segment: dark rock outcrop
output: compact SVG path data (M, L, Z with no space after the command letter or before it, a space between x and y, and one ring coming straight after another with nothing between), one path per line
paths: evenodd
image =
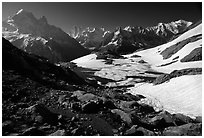
M163 74L156 78L157 79L153 82L155 85L163 83L170 80L172 78L173 78L185 75L194 75L201 74L202 72L202 68L187 68L185 69L179 70L175 70L173 71L169 74Z
M199 48L196 48L190 52L190 53L180 60L182 62L188 62L197 61L201 61L202 59L202 47L197 47Z
M171 46L167 48L160 53L163 57L163 59L167 59L171 57L172 55L176 53L189 43L195 42L196 41L202 39L202 34L198 34L198 35L193 36L179 42L174 45Z

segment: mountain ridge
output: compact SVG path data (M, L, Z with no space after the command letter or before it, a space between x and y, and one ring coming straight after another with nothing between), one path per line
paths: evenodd
M85 30L75 28L75 30L74 34L75 34L74 38L83 46L93 51L104 51L111 50L121 54L125 54L121 52L126 49L128 54L129 53L133 52L136 50L142 48L144 49L153 47L168 42L173 36L182 32L191 25L192 25L192 22L190 22L182 20L178 20L173 22L167 23L159 23L155 26L143 28L144 27L134 26L136 27L127 26L123 28L122 27L118 27L113 31L112 32L104 29L105 28L91 28L93 29L88 28L84 29ZM130 50L127 50L129 46ZM126 45L125 47L122 45Z

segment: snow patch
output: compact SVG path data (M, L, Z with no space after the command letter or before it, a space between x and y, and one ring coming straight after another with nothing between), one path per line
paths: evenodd
M199 80L202 80L202 75L187 75L185 76L178 77L176 78L172 78L169 82L160 84L161 85L155 85L147 83L143 83L137 84L133 87L129 89L129 93L136 94L141 94L150 99L153 101L156 99L160 101L158 102L164 107L162 108L172 113L182 113L191 116L202 116L202 82Z

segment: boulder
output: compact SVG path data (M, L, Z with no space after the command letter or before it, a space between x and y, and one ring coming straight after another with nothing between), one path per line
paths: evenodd
M131 111L135 108L133 107L138 103L135 101L120 101L119 108L120 108L125 111Z
M57 124L57 120L58 118L57 114L55 114L50 111L42 104L36 104L34 105L29 107L25 110L26 114L30 114L32 119L34 120L32 121L42 122L40 123L45 122L52 124Z
M202 134L202 125L201 123L193 124L194 123L190 123L188 124L187 124L175 127L169 127L164 130L163 133L164 136L201 136Z
M97 113L100 109L99 103L98 105L96 102L92 101L87 103L83 105L82 106L82 111L85 113Z
M194 121L197 123L202 123L202 116L197 116Z
M142 97L139 95L133 95L129 93L121 93L123 92L122 90L120 94L120 90L118 93L117 90L114 96L115 99L117 99L125 101L137 101L141 99Z
M129 97L129 99L134 101L138 101L143 98L146 98L142 95L138 95L140 94L133 95L130 93L125 93L124 95L127 97Z
M182 125L193 122L193 119L189 117L179 113L178 114L174 114L173 117L176 124L176 125L180 126L178 125Z
M39 115L35 117L35 122L42 123L43 123L44 120L42 116L40 115Z
M84 91L76 90L78 91L74 91L71 97L78 97L82 96L85 92Z
M43 136L44 134L42 131L37 129L37 127L31 127L29 128L24 130L22 134L20 135L25 136Z
M155 136L154 132L151 131L142 127L138 127L140 128L137 128L135 133L133 133L137 136Z
M66 95L60 95L58 99L58 103L61 104L66 100Z
M133 125L132 127L125 132L125 135L130 136L134 136L135 133L138 126L137 125Z
M143 60L139 60L138 63L148 63Z
M50 136L65 136L65 134L66 134L64 129L62 130L58 130L55 132L49 135Z
M108 100L104 100L103 105L105 108L110 109L116 109L117 108L113 102L114 101Z
M119 115L121 119L129 125L133 123L132 122L130 115L121 110L117 109L113 109L110 111L114 114L115 114Z
M146 104L140 104L140 112L144 113L144 114L156 112L155 111L153 107Z
M98 96L95 95L91 93L86 93L86 94L79 96L78 99L83 102L86 102L92 100L97 101L98 100Z
M154 117L150 119L149 118L149 122L150 124L155 126L155 128L163 128L171 126L175 126L176 125L172 115L166 111L160 113Z

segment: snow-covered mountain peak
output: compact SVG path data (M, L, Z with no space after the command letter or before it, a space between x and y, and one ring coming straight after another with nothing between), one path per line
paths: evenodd
M166 36L168 36L170 34L174 34L181 33L183 31L193 23L188 21L182 20L176 20L178 21L174 21L169 23L158 23L157 26L149 27L146 28L149 30L151 30L157 33L157 35Z
M188 26L192 24L192 22L187 21L180 19L182 20L178 20L174 22L177 24L186 24Z
M157 27L158 26L164 26L164 23L158 23Z
M130 26L128 26L123 29L124 30L130 32L132 32L132 27Z

